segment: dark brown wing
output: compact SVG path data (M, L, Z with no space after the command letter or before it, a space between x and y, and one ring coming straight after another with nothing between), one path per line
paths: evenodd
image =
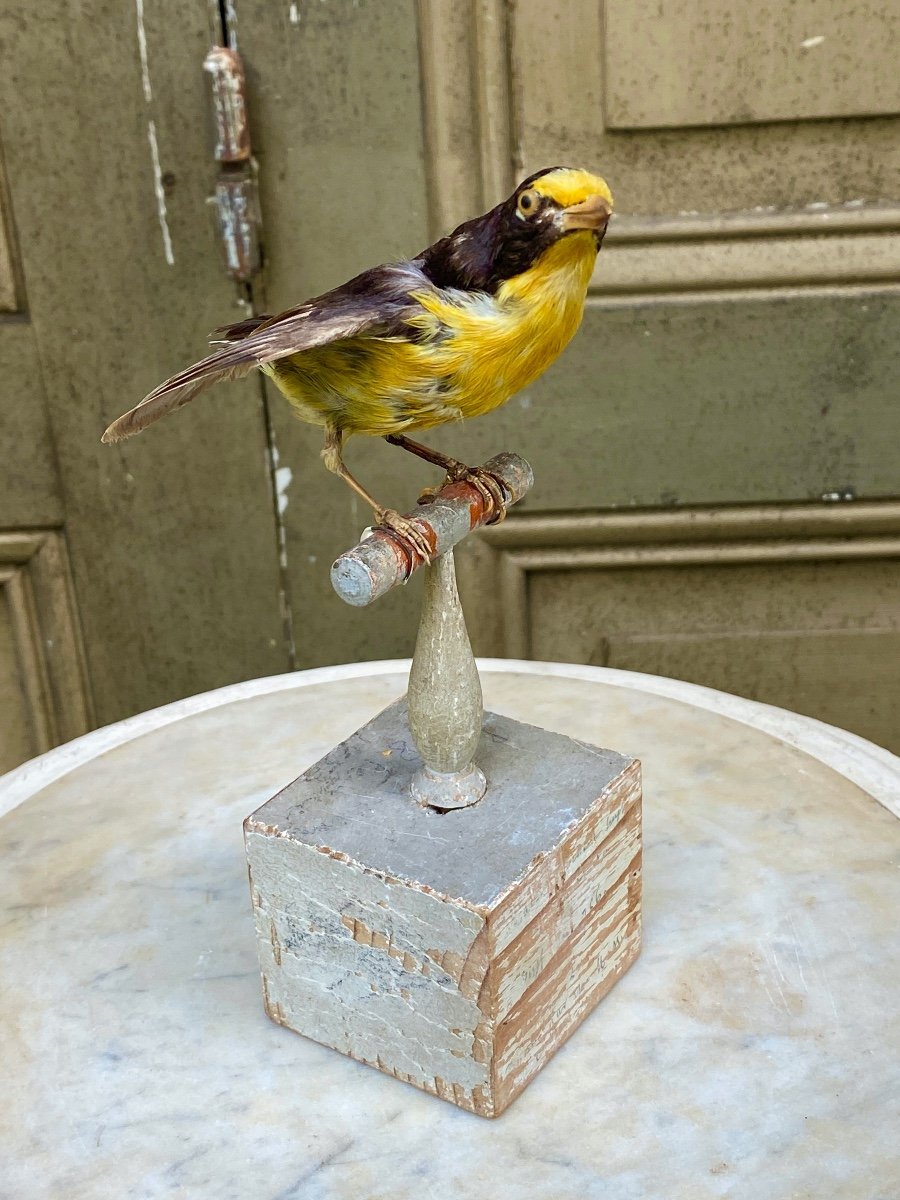
M168 413L176 410L219 381L240 378L254 368L312 348L365 333L371 336L387 336L408 332L404 319L417 308L408 293L433 287L414 264L375 267L329 293L273 317L246 320L224 328L223 348L162 382L135 407L112 423L102 436L103 443L117 442L138 432Z
M227 324L216 328L212 333L224 335L220 338L211 335L209 340L212 345L227 344L241 340L257 330L263 325L275 318L270 314L258 314L234 323Z

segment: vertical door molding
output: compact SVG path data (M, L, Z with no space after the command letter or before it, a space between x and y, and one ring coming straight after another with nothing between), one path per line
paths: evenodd
M515 159L511 121L507 4L502 0L472 0L468 3L442 5L419 0L417 5L431 233L436 238L450 231L456 224L499 202L513 187Z
M258 380L235 381L132 440L110 447L99 442L104 428L163 378L208 353L208 330L246 315L245 299L223 268L207 201L215 176L204 60L210 45L210 15L218 22L218 8L203 0L165 0L137 6L78 0L61 20L51 20L30 0L11 0L0 7L0 40L5 50L0 82L4 161L29 316L0 319L0 450L8 454L10 470L0 471L0 519L4 528L65 528L98 721L110 722L198 691L284 669L289 664L280 609L278 545L270 482L266 423Z
M93 710L66 549L62 533L54 530L0 532L0 587L6 600L20 682L22 710L34 753L40 753L88 731L93 725Z
M0 314L18 312L22 306L20 268L15 248L11 208L2 151L2 141L0 141Z

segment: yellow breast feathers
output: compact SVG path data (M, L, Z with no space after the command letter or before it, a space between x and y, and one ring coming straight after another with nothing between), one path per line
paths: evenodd
M576 233L555 244L528 270L502 283L494 297L481 294L448 298L426 292L415 297L432 320L423 319L421 326L436 337L437 343L421 348L433 367L447 382L445 402L455 404L461 417L477 416L493 409L530 384L557 358L579 327L596 254L592 233Z

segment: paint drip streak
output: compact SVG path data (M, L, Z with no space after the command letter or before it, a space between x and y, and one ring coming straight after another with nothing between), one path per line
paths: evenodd
M175 263L172 241L167 219L167 209L163 185L155 121L148 119L148 134L157 210L161 232L165 259L171 267ZM146 104L151 105L153 100L146 34L144 23L144 0L135 0L136 10L137 34L143 93Z
M155 123L152 119L148 121L148 134L154 177L154 189L156 194L158 215L162 236L166 262L171 266L175 262L171 238L167 220L167 211L163 186L156 133Z

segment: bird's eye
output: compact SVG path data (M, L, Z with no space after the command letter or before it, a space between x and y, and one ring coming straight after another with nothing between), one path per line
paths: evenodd
M539 199L538 195L533 189L528 189L520 194L517 205L519 213L524 216L532 216L538 207Z

